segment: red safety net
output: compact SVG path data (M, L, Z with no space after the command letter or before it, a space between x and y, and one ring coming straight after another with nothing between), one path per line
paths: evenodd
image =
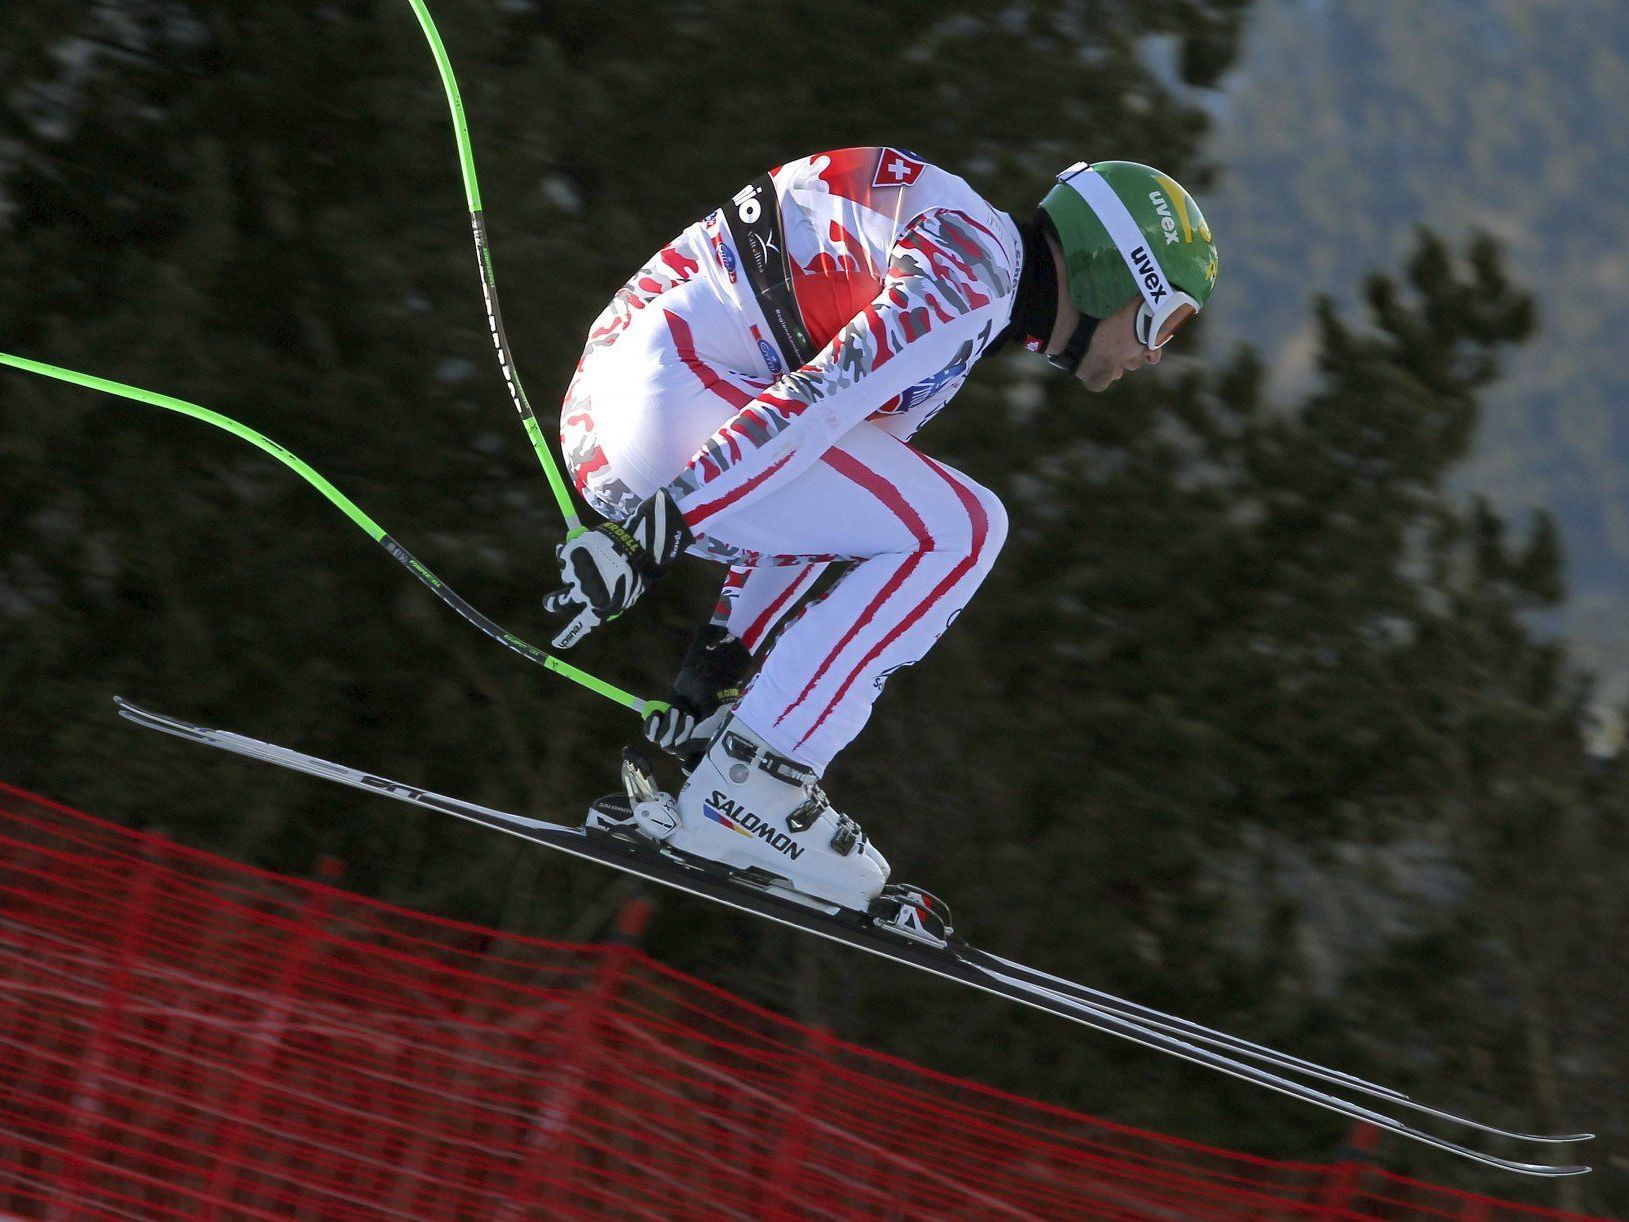
M1128 1128L961 1081L834 1039L666 967L629 945L562 945L434 918L313 882L267 873L104 822L0 784L0 1211L27 1218L140 1219L898 1218L1341 1219L1577 1217L1405 1180L1360 1161L1326 1166L1270 1161Z

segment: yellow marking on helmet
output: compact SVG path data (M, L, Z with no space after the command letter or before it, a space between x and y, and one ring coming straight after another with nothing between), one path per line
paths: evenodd
M1186 204L1187 194L1174 180L1162 174L1156 173L1155 177L1164 189L1167 198L1176 212L1184 231L1184 241L1192 243L1193 238L1193 228L1189 218ZM1208 235L1201 235L1208 241Z

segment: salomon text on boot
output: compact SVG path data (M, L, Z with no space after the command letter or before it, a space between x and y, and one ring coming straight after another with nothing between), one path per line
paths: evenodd
M743 872L747 879L863 914L885 886L890 868L854 820L833 810L810 768L773 751L737 718L731 718L718 732L677 797L679 824L664 840L668 848Z

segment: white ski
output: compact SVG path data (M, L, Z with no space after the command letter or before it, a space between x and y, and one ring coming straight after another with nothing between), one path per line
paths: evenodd
M821 936L1175 1056L1476 1162L1524 1175L1555 1177L1588 1173L1589 1166L1524 1162L1501 1157L1412 1126L1380 1108L1409 1109L1442 1121L1508 1139L1542 1143L1571 1143L1589 1139L1592 1134L1548 1135L1512 1132L1418 1103L1398 1091L1087 987L972 947L944 923L902 919L929 898L909 888L894 888L893 898L903 914L857 914L779 889L772 881L731 876L698 863L676 860L630 838L596 833L481 806L231 732L205 728L115 699L122 717L152 729L458 817L712 901ZM1318 1088L1303 1079L1311 1079L1378 1101L1373 1107ZM625 766L625 782L632 787L643 782Z

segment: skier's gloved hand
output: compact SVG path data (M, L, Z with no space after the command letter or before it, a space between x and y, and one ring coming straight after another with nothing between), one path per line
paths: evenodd
M644 721L644 731L647 738L663 750L677 757L687 767L705 751L714 733L729 717L733 709L733 703L721 706L704 718L676 703L648 715Z
M624 612L636 602L650 582L664 575L675 560L694 539L666 491L659 491L639 505L624 523L605 522L561 544L556 551L565 585L543 597L545 611L571 619L553 640L555 649L569 648L590 630Z
M724 627L708 624L698 630L687 651L679 673L674 682L670 708L651 713L644 721L645 734L652 742L690 766L704 752L714 733L732 713L752 664L751 655L740 640L730 635Z

